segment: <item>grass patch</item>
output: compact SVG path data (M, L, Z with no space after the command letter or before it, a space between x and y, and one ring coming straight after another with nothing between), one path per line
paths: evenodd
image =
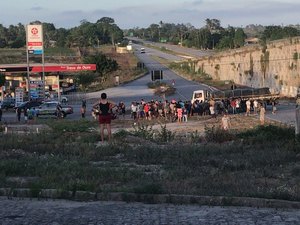
M167 130L163 124L159 130L154 131L150 124L139 124L135 130L127 131L121 130L114 135L113 142L106 146L97 147L96 144L99 139L99 131L89 130L95 123L84 121L73 122L66 121L52 122L50 131L36 135L24 135L0 134L0 187L29 188L34 194L38 193L41 189L52 188L69 191L118 192L132 192L144 194L174 194L255 197L272 198L299 201L300 197L299 163L300 145L289 128L272 126L258 127L252 130L240 133L232 133L222 136L222 131L215 129L207 130L204 143L197 133L192 134L193 138L179 139L176 134Z

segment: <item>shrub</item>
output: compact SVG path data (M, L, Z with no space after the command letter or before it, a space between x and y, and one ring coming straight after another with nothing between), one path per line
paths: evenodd
M249 130L244 132L237 135L239 138L252 139L257 142L262 142L274 140L281 141L294 140L295 136L293 128L282 127L271 125L267 125L269 126L259 126L255 129Z
M208 128L206 125L205 130L205 137L206 141L210 142L214 142L221 143L234 140L234 135L228 131L223 130L214 126L212 128Z
M133 126L134 130L132 133L133 133L133 135L146 139L151 140L153 138L154 132L152 128L152 126L145 124L138 123L137 126Z
M161 125L161 130L158 132L157 137L159 137L155 140L158 140L160 142L169 142L173 140L174 140L175 136L175 132L173 132L169 130L166 127L166 123L165 125Z

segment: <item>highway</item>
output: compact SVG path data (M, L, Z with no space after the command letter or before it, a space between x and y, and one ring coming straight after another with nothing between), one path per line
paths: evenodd
M146 53L140 53L139 49L143 46L141 45L134 44L135 53L141 62L143 62L149 71L149 72L142 77L129 83L120 85L121 86L106 89L105 91L108 95L111 100L117 103L121 101L125 102L126 105L130 105L132 101L139 101L143 99L147 101L154 100L163 100L162 97L154 94L153 90L149 89L147 85L150 82L152 82L151 77L151 70L163 70L163 78L161 81L171 85L174 80L175 83L176 92L172 95L166 97L167 100L175 99L178 100L190 100L192 96L193 91L200 89L211 89L213 88L206 85L197 83L193 81L189 81L170 70L164 65L153 59L155 55L155 57L163 58L169 61L179 61L184 60L184 58L166 53L161 51L145 47ZM97 99L103 91L91 93L86 94L87 99Z

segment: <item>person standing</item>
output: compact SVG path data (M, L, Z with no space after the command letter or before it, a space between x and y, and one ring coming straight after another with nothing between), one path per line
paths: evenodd
M115 105L115 104L107 100L107 94L102 92L100 100L98 103L94 104L94 106L99 105L99 121L100 129L101 141L103 144L104 140L104 129L106 128L108 135L108 141L112 140L111 139L111 122L112 116L111 112L113 107L114 109Z
M25 106L24 111L24 120L26 124L28 121L28 111L29 111ZM19 119L19 118L18 117L18 119Z
M20 107L19 106L16 110L18 123L19 122L21 121L21 113L22 111ZM24 108L24 114L25 116L25 112L26 108Z
M178 104L177 109L177 116L178 118L177 119L180 124L182 121L183 111L180 104Z
M254 114L257 115L258 113L257 114L258 110L258 101L255 99L253 103Z
M0 106L0 123L2 120L2 113L3 115L1 104Z
M86 101L84 98L82 101L81 109L80 110L82 119L83 118L85 118L86 110Z
M81 113L81 117L84 118L85 118L86 108L82 107L81 107L80 111Z
M236 109L236 112L237 114L240 113L240 104L241 102L239 98L237 98L235 102L236 102L236 107L235 105Z
M185 106L184 108L183 106L182 117L183 122L188 122L188 111Z
M277 111L276 104L275 100L274 99L272 102L272 114L276 114L276 109Z
M120 116L121 114L124 120L125 118L126 111L126 107L124 103L124 102L120 102L119 106L120 114Z
M263 126L265 122L265 109L264 104L261 104L260 107L260 124Z
M229 130L230 124L230 119L227 114L226 111L223 115L222 119L221 120L221 125L222 129L226 131Z
M249 98L246 102L246 116L249 116L250 115L251 105L250 99Z
M236 100L235 99L231 99L230 104L230 105L232 109L232 114L235 114L236 112Z

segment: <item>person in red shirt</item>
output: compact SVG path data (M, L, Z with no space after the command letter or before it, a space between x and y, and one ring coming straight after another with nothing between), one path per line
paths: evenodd
M95 106L92 107L96 107L96 105L99 109L99 121L100 127L101 141L104 142L104 131L105 127L107 129L108 137L108 141L110 141L111 137L111 126L112 112L112 108L116 107L115 106L115 104L107 100L107 95L106 93L102 93L101 96L101 98L99 102L93 105Z
M234 99L232 99L230 103L232 109L232 113L235 114L236 112L236 100Z

